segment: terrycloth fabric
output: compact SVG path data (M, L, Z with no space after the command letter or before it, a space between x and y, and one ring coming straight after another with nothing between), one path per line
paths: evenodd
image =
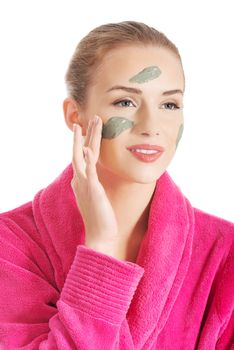
M147 350L228 350L234 348L234 278L233 274L234 260L233 238L234 234L234 223L207 213L193 207L166 171L159 177L152 198L147 228L135 263L119 260L86 247L85 243L85 227L70 184L73 176L72 166L70 163L59 176L47 187L36 194L34 200L0 215L0 349L30 349L124 350L142 349Z

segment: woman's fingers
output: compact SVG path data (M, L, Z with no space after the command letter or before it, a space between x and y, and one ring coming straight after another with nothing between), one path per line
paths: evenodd
M96 170L96 163L94 158L94 154L92 150L88 147L87 148L87 153L85 157L86 163L86 170L87 178L90 182L91 183L96 183L98 179L97 173Z
M91 130L90 137L88 140L88 146L91 150L92 154L92 159L96 165L96 163L99 157L101 140L102 136L102 122L101 118L97 116L97 118L98 118L96 122L92 124Z
M92 143L93 141L92 147L93 145L94 159L95 157L95 162L96 164L100 154L100 150L102 135L102 120L99 116L97 122L96 127L96 131L95 138L94 136Z
M85 140L84 145L86 147L90 146L89 145L92 133L92 119L90 119L88 123L88 127L87 127Z
M74 172L78 178L81 173L85 178L87 174L87 176L97 180L96 168L96 164L99 157L100 150L100 146L102 134L102 121L99 116L97 122L94 121L94 117L90 119L87 127L85 140L84 145L82 143L82 135L81 128L79 124L75 124L74 134L73 153L73 168ZM88 152L86 159L84 157L83 146L85 147L87 148Z
M72 163L74 172L78 177L80 173L84 175L85 175L85 163L83 153L82 134L80 125L78 124L74 124L73 127L73 152Z

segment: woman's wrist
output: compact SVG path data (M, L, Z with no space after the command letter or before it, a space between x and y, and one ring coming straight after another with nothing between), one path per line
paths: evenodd
M120 249L118 249L118 243L116 242L87 242L86 241L85 246L100 253L112 256L113 257L120 260L124 260L124 259L120 252Z

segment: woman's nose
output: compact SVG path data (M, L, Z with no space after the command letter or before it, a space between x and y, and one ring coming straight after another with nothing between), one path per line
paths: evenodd
M142 109L138 111L139 115L137 116L136 127L136 131L137 131L142 135L152 136L161 134L160 133L160 123L158 118L157 117L157 111L155 110L155 106L151 108L151 107L145 105Z
M159 135L159 132L155 132L155 133L152 131L142 131L141 134L144 135L155 135L153 134L158 135Z

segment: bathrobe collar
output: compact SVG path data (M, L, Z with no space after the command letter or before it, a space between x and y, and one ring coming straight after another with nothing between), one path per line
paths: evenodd
M141 348L153 343L164 326L184 280L191 259L192 245L194 229L194 216L193 209L190 203L166 171L157 179L157 185L153 194L149 212L148 227L141 244L136 263L143 267L145 271L143 276L138 285L127 314L126 321L130 329L136 348ZM60 175L47 187L36 194L33 201L33 211L36 224L40 233L49 257L53 266L60 266L59 270L54 271L56 284L61 291L75 254L77 245L85 243L85 226L77 205L71 185L73 174L71 162ZM67 253L69 245L70 254Z

